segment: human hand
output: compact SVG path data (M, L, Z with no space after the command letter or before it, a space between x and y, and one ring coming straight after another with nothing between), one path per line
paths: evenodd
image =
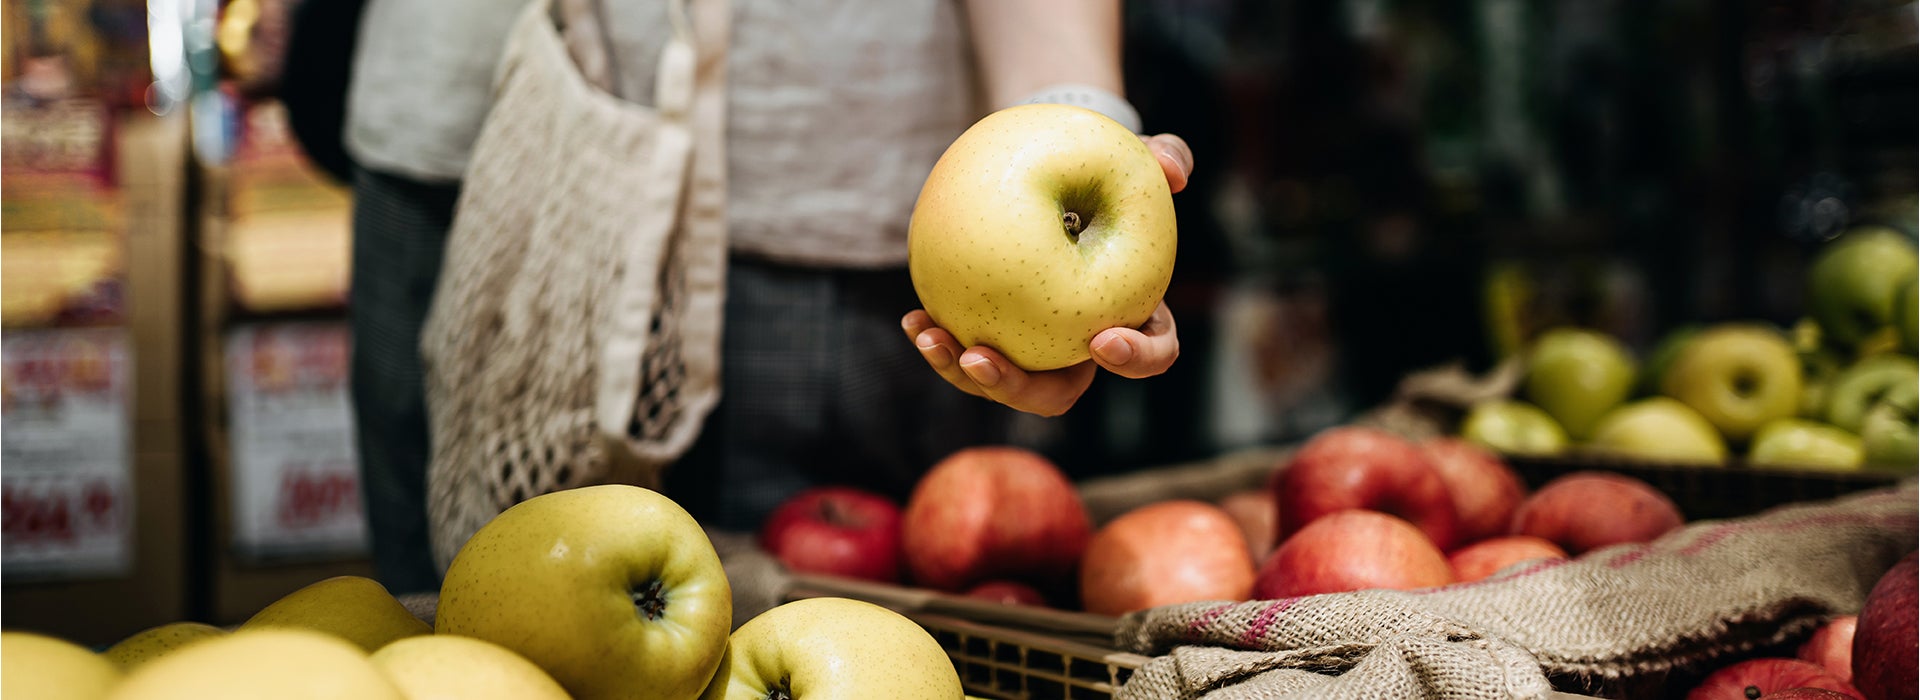
M1046 416L1058 416L1071 408L1089 387L1098 366L1125 377L1142 378L1164 373L1178 357L1179 345L1174 318L1163 300L1139 329L1117 327L1100 331L1089 344L1092 361L1056 370L1030 372L1017 367L996 350L983 345L964 349L951 333L937 326L927 311L916 309L902 318L902 328L930 366L952 385L970 394L987 398L1025 412ZM1140 137L1160 163L1173 193L1184 189L1194 162L1187 144L1172 133Z

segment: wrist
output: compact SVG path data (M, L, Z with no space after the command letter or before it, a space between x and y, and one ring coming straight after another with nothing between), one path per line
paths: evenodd
M1038 104L1043 103L1072 105L1089 109L1107 116L1135 133L1142 132L1141 118L1133 106L1124 98L1110 91L1091 85L1072 83L1063 83L1049 86L1033 93L1020 100L1015 104Z

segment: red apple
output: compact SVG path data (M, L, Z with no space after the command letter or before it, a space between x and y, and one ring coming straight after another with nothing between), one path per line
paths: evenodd
M1095 533L1084 554L1080 570L1082 604L1089 613L1119 615L1136 610L1187 602L1247 599L1252 589L1255 565L1238 524L1226 512L1210 504L1189 500L1173 500L1142 506L1117 517Z
M1511 535L1483 540L1456 550L1447 557L1458 582L1478 581L1520 562L1542 559L1565 559L1569 557L1562 548L1546 540L1537 537L1522 535Z
M1916 674L1916 661L1920 654L1920 638L1916 632L1916 588L1920 572L1916 568L1916 554L1910 553L1883 575L1869 593L1858 618L1852 646L1853 680L1870 700L1913 700L1920 685L1920 678Z
M1706 678L1686 696L1686 700L1750 700L1786 690L1798 688L1815 688L1838 692L1857 700L1864 700L1857 690L1847 683L1818 665L1797 659L1775 658L1757 658L1737 663L1715 672Z
M1520 477L1500 458L1489 451L1459 439L1440 438L1423 442L1420 447L1445 484L1459 521L1459 542L1466 543L1504 534L1510 524L1514 512L1528 494Z
M1685 523L1680 511L1666 495L1641 480L1614 473L1589 471L1565 475L1547 483L1521 504L1514 517L1511 533L1537 536L1555 543L1573 555L1616 544L1651 541Z
M761 531L761 546L793 571L829 574L892 583L900 580L901 538L901 510L887 497L855 488L830 486L803 490L780 505L767 519Z
M1013 578L1045 586L1069 581L1091 535L1090 519L1074 486L1046 457L1014 446L968 447L941 460L917 483L905 510L902 534L907 567L914 581L937 590L958 591L989 578Z
M1039 606L1046 606L1047 602L1040 592L1032 587L1020 582L1005 580L989 580L981 583L966 591L964 596L1005 604Z
M1276 477L1275 494L1279 509L1278 540L1282 542L1318 518L1341 510L1366 509L1400 517L1418 527L1438 547L1444 550L1458 542L1458 520L1444 480L1421 451L1410 442L1380 430L1361 427L1341 427L1322 431L1300 448Z
M1320 517L1286 540L1261 564L1253 591L1253 598L1270 599L1378 588L1408 590L1446 585L1453 581L1451 568L1442 552L1416 527L1394 516L1368 510L1347 510Z
M1797 649L1796 658L1820 665L1843 680L1852 681L1852 646L1856 628L1857 616L1848 615L1835 618L1819 628Z
M1784 690L1760 696L1759 700L1853 700L1854 696L1841 692L1817 688L1809 688L1804 687Z
M1278 516L1278 506L1272 491L1265 489L1249 489L1230 494L1220 499L1216 504L1235 520L1248 544L1249 551L1254 561L1262 560L1274 547Z

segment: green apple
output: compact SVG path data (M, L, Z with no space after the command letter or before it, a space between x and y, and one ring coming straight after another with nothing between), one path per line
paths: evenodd
M1804 467L1844 470L1857 469L1864 461L1864 449L1860 437L1830 425L1800 418L1782 418L1767 423L1755 433L1747 457L1749 463L1756 466Z
M113 700L253 700L272 698L279 700L404 700L398 688L369 660L367 654L357 646L334 635L300 628L244 629L227 636L201 641L134 670L108 697Z
M1568 440L1564 430L1540 408L1520 400L1499 399L1478 402L1472 406L1462 423L1461 436L1466 440L1503 454L1539 456L1558 454L1565 450Z
M284 628L302 628L333 634L354 643L370 654L393 641L408 637L431 634L432 628L411 613L379 583L366 577L347 575L321 580L288 594L258 612L241 625L241 629Z
M1699 324L1687 324L1668 331L1648 354L1641 373L1639 391L1644 395L1657 395L1661 393L1661 383L1675 360L1691 340L1703 330L1704 326Z
M1809 308L1830 340L1843 347L1854 348L1871 334L1895 321L1895 291L1920 265L1913 242L1905 235L1886 227L1861 227L1849 231L1825 246L1814 259L1808 273Z
M407 700L570 700L563 688L535 664L499 645L477 639L455 635L432 635L404 639L388 645L372 655L371 660L401 691Z
M501 645L536 663L579 700L694 698L710 680L724 652L732 617L730 586L716 552L700 525L680 506L657 492L628 485L601 485L542 494L507 509L477 531L456 554L443 581L436 617L436 632L474 637Z
M1157 159L1133 132L1097 112L1066 105L1023 105L994 112L973 125L951 144L932 169L917 200L909 224L909 269L916 294L932 319L965 346L987 345L1027 371L1072 366L1090 358L1089 344L1096 334L1110 327L1140 327L1158 306L1171 279L1177 245L1176 220L1169 184Z
M1920 427L1916 427L1916 409L1920 407L1920 388L1910 382L1892 387L1868 411L1862 423L1861 433L1865 446L1865 459L1869 464L1895 471L1911 472L1920 461Z
M898 700L954 700L964 693L954 665L937 641L920 626L895 612L870 603L842 598L806 598L778 606L749 620L733 633L729 646L729 669L724 687L709 688L704 698L715 700L765 700L769 698L886 698Z
M101 654L124 670L130 670L153 660L171 653L189 644L203 640L228 635L227 630L202 623L192 622L177 622L157 626L132 635L108 648Z
M1661 383L1662 392L1694 408L1731 442L1746 442L1762 424L1794 415L1800 406L1802 387L1801 360L1785 336L1771 328L1755 324L1721 324L1700 331L1681 347Z
M1556 420L1574 440L1584 440L1591 436L1600 417L1629 397L1634 386L1636 370L1634 360L1625 347L1610 335L1586 329L1562 327L1548 330L1535 339L1530 350L1525 385L1526 396Z
M1830 383L1825 421L1859 435L1867 411L1889 390L1898 386L1912 386L1920 381L1920 371L1913 357L1901 355L1877 355L1860 360L1844 370Z
M1893 322L1899 334L1899 347L1902 352L1913 354L1920 349L1920 271L1907 275L1904 283L1899 286L1894 304L1895 316Z
M79 645L62 639L23 631L0 632L0 697L9 700L94 700L107 697L109 692L122 678L121 670L110 661Z
M1727 448L1721 436L1711 423L1686 404L1668 397L1653 397L1623 405L1607 413L1596 425L1588 448L1597 453L1658 462L1721 464L1727 460Z

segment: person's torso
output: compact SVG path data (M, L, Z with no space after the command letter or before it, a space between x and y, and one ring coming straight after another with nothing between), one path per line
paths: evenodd
M941 152L978 114L965 23L955 0L733 0L728 82L729 237L735 252L805 265L872 267L904 264L906 220L922 182ZM493 68L508 27L525 0L373 0L367 11L349 115L348 144L365 166L422 179L458 179L485 112ZM663 1L602 0L614 46L622 98L650 103L659 50L669 33Z

